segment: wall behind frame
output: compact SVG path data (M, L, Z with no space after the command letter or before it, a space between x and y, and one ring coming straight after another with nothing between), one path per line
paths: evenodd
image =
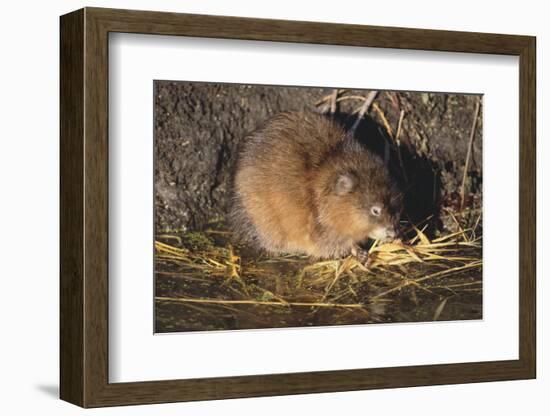
M543 141L542 115L550 98L549 79L543 77L550 54L550 34L543 2L526 0L521 3L464 1L452 7L441 7L440 2L395 0L390 4L382 2L357 2L352 0L304 2L281 0L274 2L196 0L180 1L157 0L83 1L55 0L50 2L24 1L7 3L2 10L0 26L3 52L0 81L2 96L0 103L1 124L0 185L3 192L0 207L0 289L3 296L0 305L3 341L0 345L1 388L5 392L0 408L5 414L19 414L40 411L47 414L66 415L80 414L82 410L57 399L58 391L58 157L59 15L84 6L91 6L303 20L536 35L538 46L537 83L538 105L538 260L538 305L539 363L538 380L330 394L248 399L93 410L85 413L107 415L168 414L211 415L218 414L269 415L309 413L330 415L350 409L366 412L406 413L410 415L518 414L543 415L549 407L545 393L550 389L550 362L544 356L549 333L542 330L550 296L542 277L550 265L543 255L543 248L550 234L550 223L540 214L550 208L548 194L543 194L542 184L550 180L549 170L543 167L544 162L550 160L550 146Z

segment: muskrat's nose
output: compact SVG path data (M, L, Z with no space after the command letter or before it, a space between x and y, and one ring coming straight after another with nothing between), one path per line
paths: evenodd
M395 239L397 236L397 234L394 229L388 229L386 234L388 239Z

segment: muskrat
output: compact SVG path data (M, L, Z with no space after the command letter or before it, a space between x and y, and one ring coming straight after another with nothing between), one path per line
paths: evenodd
M306 254L316 258L339 258L352 253L365 260L366 251L360 249L359 244L370 239L391 240L397 237L399 219L402 208L402 194L382 160L346 131L335 121L320 114L308 112L287 112L278 114L245 139L239 152L234 176L231 220L235 234L254 246L272 253Z

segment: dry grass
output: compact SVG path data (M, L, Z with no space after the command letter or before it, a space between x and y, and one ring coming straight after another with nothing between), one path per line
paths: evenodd
M431 239L424 233L427 225L410 225L410 237L406 241L381 244L376 242L370 247L368 268L351 256L344 259L313 262L305 256L280 256L272 257L250 253L245 247L232 247L230 233L222 229L207 230L203 233L190 233L179 236L166 235L158 236L155 243L157 288L157 307L168 304L192 308L198 323L181 323L174 327L167 325L168 330L200 329L206 320L213 323L216 317L230 315L233 323L228 327L249 327L315 325L328 320L335 324L384 321L388 309L399 310L398 303L405 301L419 305L425 297L430 299L430 319L439 319L448 304L449 299L465 293L481 293L481 237L476 236L477 221L468 228L452 213L456 231ZM299 323L289 323L289 312L299 317ZM226 329L226 324L214 323L214 329ZM173 286L162 287L168 278Z

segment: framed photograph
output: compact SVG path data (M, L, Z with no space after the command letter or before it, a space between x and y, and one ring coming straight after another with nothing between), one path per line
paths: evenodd
M61 16L61 335L61 399L85 407L92 407L523 379L536 377L535 277L535 37L91 8Z

